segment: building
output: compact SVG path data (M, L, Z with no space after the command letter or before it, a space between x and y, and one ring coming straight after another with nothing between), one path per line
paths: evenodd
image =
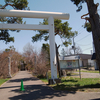
M80 58L82 64L81 65L82 67L90 65L90 66L94 66L94 63L91 59L92 55L90 54L77 54L81 57Z
M71 59L72 57L73 56L79 56L80 57L79 61L80 67L85 67L86 66L87 68L88 64L90 66L94 66L94 62L95 61L91 60L92 55L90 54L76 54L74 55L70 55L62 57L61 56L59 60L67 60L65 61L69 60L67 58Z

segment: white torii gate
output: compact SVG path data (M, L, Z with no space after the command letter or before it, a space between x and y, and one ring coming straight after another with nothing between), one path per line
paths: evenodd
M50 12L36 11L19 10L10 10L0 9L0 17L15 17L30 18L42 18L42 19L46 18L48 19L48 23L50 24L46 25L40 25L24 24L4 24L0 23L0 29L4 29L15 30L49 30L49 36L50 52L50 56L51 72L51 79L57 79L57 66L55 48L55 41L54 26L54 19L61 19L68 20L69 18L69 14L65 13L54 12Z

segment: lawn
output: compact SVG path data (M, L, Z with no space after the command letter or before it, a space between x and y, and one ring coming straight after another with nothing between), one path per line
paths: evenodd
M0 79L0 86L5 82L9 80L9 78L5 78L7 79Z
M40 78L44 83L48 83L48 80L45 78Z
M81 70L81 72L85 72L92 73L99 73L99 71L85 71Z
M99 73L99 71L97 70L88 70L84 69L86 70L82 69L81 68L81 72L93 73ZM77 71L74 72L79 72L78 68Z
M79 79L81 78L65 77L67 78L63 78L61 79L62 83L51 85L50 86L56 90L60 90L72 92L80 91L83 92L81 91L86 92L100 92L100 78L85 78ZM41 80L47 83L47 79L43 79Z

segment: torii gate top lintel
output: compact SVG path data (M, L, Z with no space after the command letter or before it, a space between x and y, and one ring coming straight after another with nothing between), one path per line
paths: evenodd
M54 12L50 12L40 11L36 11L22 10L10 10L0 9L0 16L3 17L20 17L20 16L24 18L44 18L42 19L47 18L49 18L51 16L55 19L61 19L68 20L69 18L69 14L68 13Z

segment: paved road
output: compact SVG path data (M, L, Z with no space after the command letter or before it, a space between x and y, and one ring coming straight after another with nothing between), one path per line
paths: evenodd
M94 93L90 92L92 93L75 92L70 92L56 91L47 86L40 80L36 78L32 77L32 76L29 72L25 71L20 71L20 72L16 74L13 78L6 83L1 86L0 89L0 100L100 100L100 95L99 91L98 93ZM22 92L20 90L21 79L23 79L23 82L25 90L26 91Z
M100 78L100 74L98 73L93 73L81 72L81 77L84 78ZM75 77L79 77L79 75L75 75L77 76L72 76ZM78 72L73 72L78 74L80 73Z

